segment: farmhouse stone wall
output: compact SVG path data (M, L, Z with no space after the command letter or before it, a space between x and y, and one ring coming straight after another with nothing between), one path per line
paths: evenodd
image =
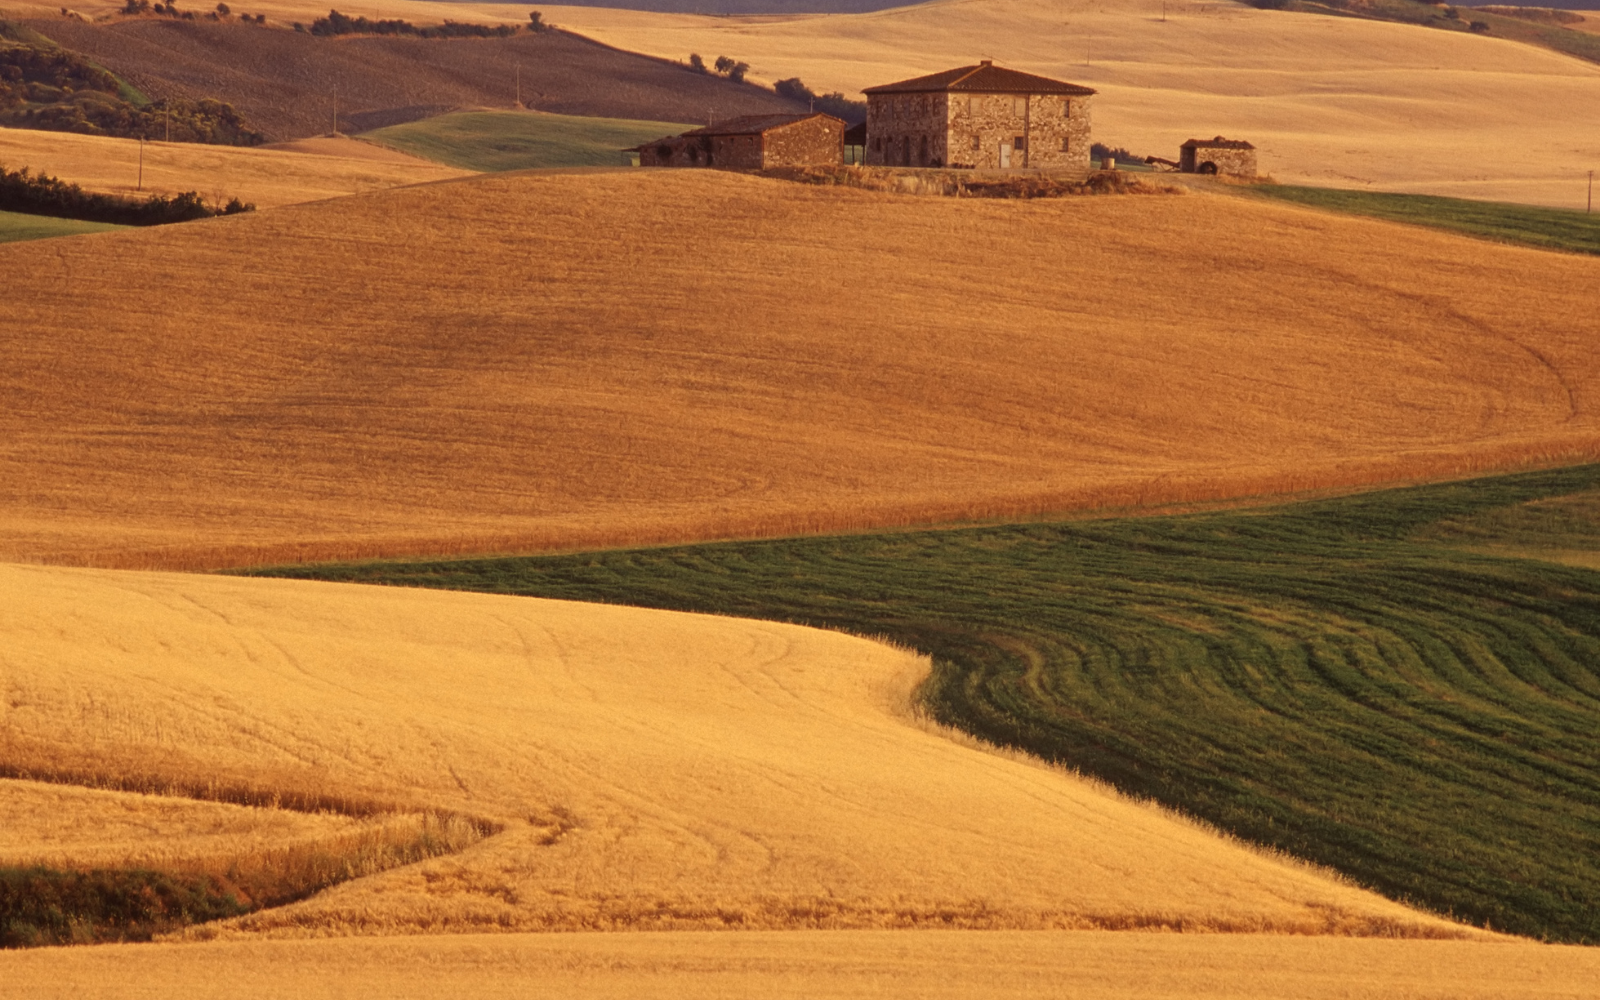
M1215 174L1227 176L1254 178L1258 174L1256 151L1251 148L1203 147L1185 147L1180 152L1180 168L1182 172ZM1207 164L1212 165L1215 169L1207 169Z
M770 130L764 134L763 168L841 164L843 157L843 137L845 129L844 122L833 118L817 117Z
M690 134L662 139L639 147L640 167L709 167L740 170L752 170L776 167L838 164L842 162L844 123L829 116L818 116L758 132L731 134Z
M988 169L1090 169L1091 123L1090 96L1082 95L947 92L868 94L867 165Z

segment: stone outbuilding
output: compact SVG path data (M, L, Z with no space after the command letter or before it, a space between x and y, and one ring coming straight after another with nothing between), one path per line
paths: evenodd
M979 64L868 89L866 164L884 166L945 167L960 169L1073 168L1087 170L1090 166L1090 100L1096 92L1087 87L999 67L986 60Z
M1218 136L1211 140L1189 139L1180 148L1179 168L1180 172L1253 178L1257 176L1257 162L1255 148L1250 142L1239 140L1230 140Z
M842 163L845 123L836 117L821 113L742 116L641 145L628 151L638 153L640 166L694 167L716 167L728 169L750 169L837 164Z

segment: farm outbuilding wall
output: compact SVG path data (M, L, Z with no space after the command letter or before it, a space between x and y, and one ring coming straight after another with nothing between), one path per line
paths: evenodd
M1248 142L1240 140L1229 140L1219 136L1210 140L1187 140L1180 149L1179 169L1183 172L1252 178L1256 177L1258 171L1255 147Z
M866 163L870 165L980 169L1015 169L1090 168L1090 101L1093 89L983 64L866 90L868 105Z
M837 164L842 162L844 121L825 114L750 116L717 123L676 136L668 137L636 147L642 167L714 167L726 169L764 169L779 167Z

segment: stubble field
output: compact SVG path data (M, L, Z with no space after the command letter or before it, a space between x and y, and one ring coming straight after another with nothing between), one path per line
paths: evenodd
M18 129L0 129L0 164L55 176L91 191L134 197L155 194L169 196L193 190L209 202L237 197L260 208L339 197L386 188L465 176L471 172L414 157L390 149L349 139L312 139L275 148L249 148L154 142L144 144L141 190L140 144L137 140Z
M0 550L7 559L182 568L398 554L525 550L838 529L1100 507L1156 505L1375 483L1590 455L1600 441L1591 399L1599 372L1591 294L1600 263L1280 205L1201 196L974 202L805 187L729 174L620 172L475 178L178 227L0 248L12 318L0 335L5 355ZM111 250L146 267L105 268Z

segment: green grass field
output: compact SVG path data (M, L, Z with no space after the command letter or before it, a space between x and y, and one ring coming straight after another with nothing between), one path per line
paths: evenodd
M932 654L936 668L923 696L939 719L991 740L1029 750L1204 819L1249 840L1328 865L1387 895L1501 930L1564 941L1600 944L1600 573L1481 552L1506 532L1568 547L1596 547L1600 531L1583 517L1600 485L1600 465L1246 511L703 545L559 556L278 568L261 574L545 596L777 619L885 637Z
M1574 252L1600 254L1600 213L1441 197L1282 185L1262 185L1240 190L1255 195L1278 199L1321 209L1434 227L1506 242ZM1582 195L1581 179L1574 179L1574 191Z
M98 232L126 228L112 224L88 222L0 211L0 244L5 243Z
M460 168L487 172L539 168L625 165L620 150L668 135L675 135L696 126L659 122L570 116L518 111L483 111L453 113L364 133L361 137L416 156Z

